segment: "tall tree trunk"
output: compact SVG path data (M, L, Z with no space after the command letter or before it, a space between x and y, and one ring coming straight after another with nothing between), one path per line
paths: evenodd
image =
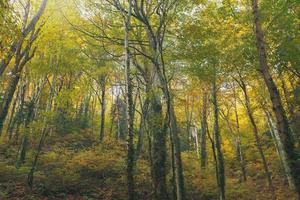
M252 8L254 19L255 32L257 48L259 55L259 70L264 79L266 85L268 89L274 112L276 117L277 127L278 132L285 151L286 152L288 164L291 170L291 175L292 173L293 180L295 187L295 191L298 195L298 199L300 199L300 167L299 156L295 148L295 142L292 135L286 114L284 109L282 105L281 99L276 85L271 75L267 60L267 54L265 46L264 36L260 20L258 4L257 0L252 0Z
M48 131L47 118L48 117L44 117L44 126L42 130L42 133L40 138L38 147L36 153L34 157L34 162L33 160L32 166L29 173L28 172L27 182L30 188L32 188L33 185L34 173L36 169L38 160L39 157L46 139ZM51 111L52 107L53 99L55 91L56 81L56 76L55 78L54 76L52 85L50 89L50 93L46 107L46 112L47 112Z
M216 151L217 170L217 174L219 193L219 199L221 200L225 200L225 173L224 160L222 151L221 146L221 140L219 126L219 111L218 104L217 95L216 76L214 79L213 85L212 98L214 109L214 141L214 147Z
M44 82L39 82L39 84L33 89L35 90L30 100L27 104L27 111L24 124L25 130L25 132L21 146L20 155L18 161L17 159L16 167L19 167L25 162L27 150L29 143L29 135L32 131L30 127L29 126L36 116L36 108L40 98L42 89L44 84L42 83Z
M190 144L193 143L191 144L195 143L192 141L192 129L191 131L192 126L193 114L194 99L192 99L191 106L191 110L189 104L190 104L190 100L188 96L186 105L185 109L186 121L186 129L188 140Z
M288 94L290 94L287 87L284 77L283 73L282 71L279 75L280 83L281 81L281 86L285 102L287 107L288 113L290 120L293 117L294 113L294 108L290 99L290 95Z
M238 83L240 86L244 94L245 100L245 105L247 113L248 116L253 129L253 131L257 147L262 160L263 165L267 178L269 186L269 187L274 197L275 197L275 192L271 176L267 162L264 154L261 142L259 135L258 129L256 123L254 119L253 112L251 108L251 105L250 100L248 94L247 87L243 80L241 79Z
M166 139L167 127L168 123L165 123L163 117L161 100L161 96L153 91L151 97L150 102L149 119L148 117L149 130L152 136L152 160L153 168L152 172L153 178L154 194L156 200L164 199L165 200L169 199L167 192L166 177Z
M207 134L207 111L208 97L207 93L204 93L203 96L203 103L201 125L201 146L200 144L201 151L200 149L201 157L201 168L204 169L206 168L207 158L206 142Z
M181 155L179 134L179 130L177 126L177 123L174 108L172 102L169 102L168 114L170 125L170 129L172 136L173 140L174 152L174 160L175 176L176 190L176 194L177 200L184 200L185 198L185 194L184 181L182 164Z
M18 168L24 163L25 163L26 156L29 143L29 134L30 130L29 125L33 119L34 115L34 102L32 101L31 100L28 104L27 115L26 117L24 127L25 125L25 133L23 137L20 149L20 154L16 164L17 169Z
M101 120L100 127L100 142L102 142L104 137L105 125L105 119L106 103L105 97L106 95L106 77L101 77L101 81L100 79L101 85L101 117L100 122Z
M150 103L148 98L146 96L146 98L143 104L141 109L142 111L140 125L138 132L138 140L135 155L135 159L137 159L142 150L143 142L144 132L146 120L148 115L148 111L149 105ZM141 97L140 100L141 102Z
M125 62L126 84L126 92L127 114L127 121L128 129L127 148L128 148L127 155L127 176L128 196L128 200L135 200L136 198L134 190L134 147L133 140L134 118L133 120L134 114L133 89L132 80L132 76L130 62L130 54L129 39L129 35L131 27L130 22L131 24L131 14L132 4L131 0L128 0L129 8L129 12L128 13L124 13L125 17Z
M18 107L17 112L12 123L11 127L9 127L8 132L9 142L12 138L13 134L13 130L16 125L15 138L15 143L19 142L18 141L19 132L19 128L22 122L23 114L24 110L25 96L27 85L28 84L24 83L21 85L20 92L19 103Z
M276 125L271 114L268 110L264 109L267 119L271 132L272 133L276 149L277 149L278 155L282 164L285 176L289 185L290 189L291 189L295 188L292 177L291 173L291 169L290 169L288 164L286 152L285 153L284 148L279 136Z
M17 104L19 91L15 93L17 93L17 94L13 102L10 115L7 125L6 135L8 133L9 131L9 130L13 128L12 125L13 127L13 122L15 114L16 104ZM2 130L0 127L0 137L2 134Z
M27 44L23 47L26 38L22 38L20 42L19 42L17 46L14 64L12 71L11 70L12 75L8 85L8 87L4 96L4 100L0 106L0 130L2 130L3 126L3 124L6 118L15 92L21 76L22 71L24 67L33 57L36 49L35 48L31 54L31 49L32 45L39 35L40 29L39 29L35 31L34 27L30 27L33 25L35 26L37 22L33 23L34 19L30 22L34 24L31 25L29 24L25 31L33 31L31 35L28 39ZM43 0L41 7L39 11L40 12L43 12L45 8L47 0ZM40 15L36 15L37 19L37 20L41 17L39 16L43 13L40 13Z
M157 73L159 81L160 81L160 85L164 94L165 100L166 98L167 108L168 118L169 122L170 134L172 134L172 137L174 149L174 160L175 176L176 190L176 194L177 200L183 200L186 198L185 195L184 180L182 164L181 155L181 151L179 133L179 129L177 125L177 121L176 117L173 103L173 99L170 92L169 86L167 82L166 78L161 71L159 63L158 62L154 62L155 72Z
M242 175L243 182L247 180L246 171L246 165L244 153L241 142L241 135L240 131L239 118L237 106L237 98L235 88L234 90L234 97L235 101L234 106L235 115L236 129L236 146L238 161L239 159Z
M10 105L14 95L16 89L20 78L20 74L19 73L15 73L11 80L10 80L7 91L6 91L4 100L2 104L1 106L0 104L0 130L2 133L3 126L9 110Z

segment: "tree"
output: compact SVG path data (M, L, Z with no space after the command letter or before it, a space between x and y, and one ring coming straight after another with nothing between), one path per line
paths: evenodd
M277 122L277 128L285 150L288 160L288 164L291 170L292 175L295 188L299 196L300 186L300 180L299 176L300 172L299 173L300 167L298 161L299 157L295 149L295 144L284 108L283 108L281 99L276 85L270 72L267 59L267 52L265 46L263 30L262 30L257 0L252 0L252 8L254 20L256 42L257 46L257 50L259 54L259 70L263 78L268 89L271 101L273 106L273 110L275 114Z

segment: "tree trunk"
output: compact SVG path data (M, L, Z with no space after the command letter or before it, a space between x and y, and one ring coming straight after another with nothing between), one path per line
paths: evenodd
M5 94L5 98L0 108L0 130L2 131L4 123L8 113L10 105L14 95L16 89L20 78L20 74L19 73L15 73L11 80L10 80L8 88Z
M138 141L135 154L135 159L137 159L142 150L143 142L143 138L146 120L148 114L148 110L149 104L150 103L148 98L146 96L146 99L143 104L142 107L142 114L141 118L140 125L138 132ZM140 99L141 101L141 98Z
M225 200L225 172L223 155L221 147L221 142L219 126L219 112L217 96L216 77L214 79L213 86L212 97L214 108L214 147L216 151L217 170L217 174L219 193L219 199L221 200Z
M127 122L128 128L127 147L128 147L127 154L127 176L128 196L128 200L135 200L134 183L134 150L133 137L134 121L133 117L134 115L133 94L132 76L131 72L130 59L129 34L131 27L130 22L131 24L131 10L132 4L131 0L128 0L129 8L129 12L128 13L124 13L125 17L125 62L126 84L126 92L127 114Z
M157 73L160 84L161 87L165 97L167 105L167 109L169 124L170 132L172 135L173 144L174 148L174 160L175 176L176 190L176 194L177 200L183 200L185 199L185 195L184 180L182 164L181 155L180 141L179 134L179 129L177 125L177 123L173 102L173 100L171 96L168 84L166 78L162 73L158 62L154 62L155 72Z
M39 157L46 139L48 131L47 118L46 116L43 121L44 121L44 126L42 130L42 133L40 138L38 147L34 159L30 172L28 173L27 182L30 188L32 188L33 184L34 173L36 169L38 160ZM50 93L46 107L46 112L48 112L52 110L53 97L54 97L56 82L56 77L54 77L52 85L50 89Z
M167 127L168 123L165 123L163 117L161 101L161 96L154 92L151 94L150 104L149 119L147 120L149 125L149 130L152 136L152 160L153 168L152 173L153 177L154 193L155 199L158 200L164 199L165 200L169 199L167 192L166 177L166 137Z
M13 128L12 125L13 127L13 122L15 114L16 105L18 100L18 96L19 90L16 92L17 94L13 102L13 103L9 119L7 125L6 135L7 133L8 135L9 130ZM0 127L0 137L2 134L2 130Z
M277 127L278 132L285 151L286 152L288 164L291 170L291 175L292 173L293 180L295 187L295 191L298 195L298 199L300 199L300 167L299 156L296 151L295 146L295 142L292 135L286 114L282 105L281 99L276 85L271 75L267 60L267 54L264 40L264 36L261 25L257 0L252 0L252 7L253 15L254 19L255 33L257 48L259 55L259 70L263 76L264 80L269 92L274 112L276 117Z
M247 180L246 171L246 166L244 154L241 142L240 133L241 135L240 131L239 118L237 106L237 98L235 88L234 91L234 97L235 101L234 106L235 115L236 129L236 134L237 134L236 138L237 156L240 164L242 175L243 182Z
M261 157L265 173L266 173L267 178L269 186L269 187L273 195L274 196L275 196L275 192L274 187L272 181L271 174L270 174L268 165L264 154L257 126L253 116L253 111L252 113L251 105L247 90L247 86L245 84L243 80L240 80L239 84L244 94L245 100L245 105L248 117L253 129L253 132L255 137L256 145L258 149L259 153Z
M101 120L100 129L100 142L102 142L104 137L105 125L105 119L106 103L105 99L106 93L106 77L101 77L101 117L100 122Z
M206 142L207 134L207 113L208 95L205 93L203 96L203 106L202 111L201 128L201 146L200 144L201 150L200 149L201 156L201 168L204 169L206 168L207 158Z
M20 150L20 155L18 161L17 159L16 167L18 168L24 163L26 158L27 150L29 143L29 131L30 133L29 125L33 119L34 115L34 102L32 101L31 100L28 104L27 117L26 115L25 124L25 134L22 140L22 142Z
M289 185L290 189L294 189L295 187L293 184L293 178L292 180L291 170L289 167L287 159L287 156L281 141L275 124L272 116L270 112L265 109L265 112L270 129L273 136L274 141L276 149L277 149L278 155L282 164L285 176Z
M19 132L19 128L22 122L23 115L24 109L24 104L26 89L27 85L25 82L21 87L20 95L19 100L19 104L18 109L16 114L12 125L9 129L8 132L9 141L10 141L13 135L13 129L16 123L15 139L15 143L19 142L18 141Z

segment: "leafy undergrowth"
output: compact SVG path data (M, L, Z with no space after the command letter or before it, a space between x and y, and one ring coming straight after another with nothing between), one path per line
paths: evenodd
M100 145L92 134L83 134L83 131L78 133L66 135L55 142L49 139L40 158L37 170L34 179L34 185L31 191L26 184L27 175L31 165L34 152L29 151L26 163L18 169L14 166L16 156L16 150L14 146L2 145L1 151L0 174L0 200L46 200L50 199L57 200L122 200L126 199L126 143L114 140L106 140ZM247 165L248 179L246 183L241 182L239 172L236 161L226 162L226 185L227 199L232 200L240 199L243 200L260 200L271 199L271 194L268 188L260 163L251 162ZM184 166L184 173L186 184L187 194L188 200L210 200L217 199L218 195L213 161L210 161L206 169L200 169L199 164L199 159L195 152L186 151L182 155ZM136 184L136 188L138 199L151 200L151 184L149 164L146 154L142 154L136 165L135 176ZM278 169L278 165L275 158L271 166L274 172L273 177L276 190L276 194L279 200L294 199L293 194L284 183ZM168 173L168 181L170 181L172 176Z
M247 164L247 182L242 182L240 171L238 168L238 162L232 161L225 162L226 184L226 197L230 200L259 200L274 199L269 189L262 166L259 160L254 162L252 161ZM192 152L184 152L182 155L183 159L184 169L185 169L184 174L186 182L187 193L189 194L189 199L194 200L209 200L218 199L217 185L216 180L214 162L210 161L206 169L201 169L199 163L199 159L196 153ZM273 163L271 163L273 185L274 185L276 192L276 198L279 200L292 200L296 199L293 192L289 188L285 182L279 168L279 163L276 164L277 158L273 158Z

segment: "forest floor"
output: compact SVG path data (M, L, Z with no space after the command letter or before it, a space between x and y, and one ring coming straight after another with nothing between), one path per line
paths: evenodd
M29 189L26 182L28 173L30 169L34 152L30 149L27 154L27 160L20 168L16 169L15 164L17 149L13 144L1 144L0 155L0 200L67 200L126 200L126 167L125 163L126 151L126 143L118 141L105 141L101 144L97 144L95 136L88 131L83 131L75 134L69 134L61 137L54 140L50 137L39 160L38 167L34 177L34 185L32 189ZM256 163L251 160L247 166L247 182L243 183L240 179L240 172L237 162L229 159L226 163L226 191L227 199L232 200L265 200L272 199L261 165L258 160ZM217 199L217 189L213 161L210 161L206 169L200 169L198 155L193 151L183 151L182 156L184 167L185 185L188 200L212 200ZM146 153L144 151L136 164L135 173L137 199L151 200L151 183L149 165ZM280 174L280 169L278 169L278 162L274 154L274 159L270 159L270 164L272 171L274 185L276 189L276 195L278 200L293 200L295 198ZM168 185L171 186L172 177L170 172L167 177ZM36 149L37 143L29 148ZM169 163L167 168L171 169ZM170 186L169 191L173 191Z

